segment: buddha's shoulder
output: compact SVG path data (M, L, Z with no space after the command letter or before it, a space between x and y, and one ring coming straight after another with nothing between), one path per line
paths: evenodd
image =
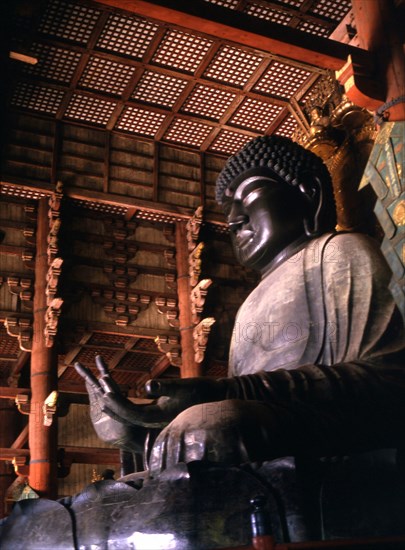
M359 233L340 232L319 238L322 248L322 253L323 263L332 270L351 266L351 270L359 271L382 272L389 271L386 261L376 240L365 234Z
M342 232L328 233L323 235L314 240L321 245L327 246L333 243L337 245L344 246L355 246L361 249L374 250L378 250L379 246L377 241L368 235L362 233L348 232L340 231Z

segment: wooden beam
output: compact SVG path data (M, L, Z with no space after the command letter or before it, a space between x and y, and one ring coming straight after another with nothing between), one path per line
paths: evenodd
M159 179L160 174L159 170L160 160L160 149L159 142L156 141L154 144L154 148L153 171L153 201L158 203L159 195Z
M100 448L66 446L58 448L66 461L71 463L94 464L120 464L120 454L118 449ZM0 448L0 461L10 461L15 457L29 457L30 453L29 449Z
M0 254L16 256L21 256L22 250L25 248L23 247L12 245L0 245Z
M126 208L135 207L138 209L145 209L149 211L175 217L176 219L180 218L189 219L192 211L191 209L183 208L172 205L160 203L155 203L151 201L110 193L106 193L90 190L92 189L76 189L67 187L64 191L66 197L87 202L95 201L101 204L112 205ZM28 183L18 178L13 181L1 181L0 185L17 185L25 189L35 190L39 192L44 192L50 195L54 190L51 185L45 184L36 185ZM13 247L9 246L11 254Z
M175 270L172 268L164 268L157 266L137 265L133 265L136 267L138 275L152 275L164 277L167 274L174 274ZM112 261L103 260L81 256L72 256L76 266L81 265L103 268L107 266L113 266L117 265L116 262ZM142 293L153 295L161 295L163 294L155 291L142 291Z
M8 384L13 385L14 383L17 385L19 378L20 374L22 370L28 362L31 354L28 352L21 350L18 357L17 362L11 367L9 376L7 380Z
M89 401L82 397L87 397L87 393L83 385L77 387L69 382L62 382L58 392L61 397L67 400L72 403L86 403ZM15 399L17 395L30 395L31 391L30 388L20 388L8 387L0 386L0 399Z
M206 191L205 187L206 187L205 183L206 175L205 170L206 162L206 158L204 152L202 152L199 156L199 173L200 177L199 181L200 195L200 204L204 209L205 207Z
M17 433L16 429L17 427L17 419L18 413L16 408L11 401L4 401L0 403L0 447L7 448L14 440ZM0 463L0 495L1 503L3 503L8 489L14 480L14 473L8 464ZM4 513L4 506L0 505L0 517L3 517Z
M54 128L53 145L52 151L51 172L51 183L55 186L57 182L57 178L59 162L61 150L62 142L62 129L60 121L56 121Z
M24 448L28 441L28 423L22 430L20 433L11 445L12 450L13 449L19 449Z
M110 174L110 168L111 146L111 133L107 130L104 135L104 155L103 178L103 193L108 193L109 188Z
M86 189L71 188L67 187L64 191L65 196L71 199L87 202L96 202L101 204L112 205L129 209L132 217L134 211L143 210L169 216L168 218L189 220L193 213L194 209L150 201L111 193L104 193ZM50 195L55 190L52 186L44 183L38 184L30 183L20 178L12 178L0 181L0 185L15 186ZM207 214L206 222L213 223L220 225L226 225L222 215ZM21 248L9 246L6 253L18 255ZM6 245L0 245L0 247L4 247ZM4 249L0 248L0 252Z
M63 450L63 455L67 460L69 462L85 464L121 464L120 457L120 452L118 449L102 448L79 447L71 446L66 446L62 448Z
M79 341L78 345L73 348L69 350L64 359L64 365L58 365L58 378L60 378L68 367L68 365L72 364L81 350L83 345L87 343L90 339L93 333L91 332L86 332Z
M25 395L29 395L31 392L30 388L26 388L8 387L1 386L0 389L0 399L15 399L17 395L21 394Z
M163 374L171 365L170 361L166 356L162 356L151 369L149 373L144 374L137 379L137 384L138 390L143 391L145 385L148 380L156 378Z
M0 448L0 461L10 461L15 457L20 456L27 457L31 454L30 453L29 449L18 449L4 448Z
M136 338L131 338L125 343L124 347L121 351L117 351L113 357L109 362L108 364L109 368L110 371L116 368L120 362L125 356L136 344L139 340L139 338L135 337Z
M269 52L294 60L326 69L339 70L353 50L350 46L292 28L255 17L200 0L194 0L188 3L181 0L100 0L99 3L128 11L147 18L151 18L174 25L180 26L195 32L206 34L258 50ZM362 55L367 56L367 52L362 50Z
M70 231L69 234L71 243L74 239L83 243L95 243L101 245L110 240L110 239L104 235L90 233L88 232ZM160 255L161 256L166 250L170 250L174 251L175 247L170 245L148 242L136 240L135 244L138 250ZM111 241L114 238L111 236ZM10 277L12 274L10 271ZM0 222L1 225L1 219Z
M136 326L119 327L114 323L109 323L97 321L92 321L88 322L84 321L79 323L76 319L69 318L65 316L61 321L65 330L70 327L74 326L78 329L78 324L84 329L107 334L118 335L122 335L134 337L149 338L154 339L158 332L158 334L170 336L178 336L178 331L175 329L160 329ZM0 310L0 321L2 314Z

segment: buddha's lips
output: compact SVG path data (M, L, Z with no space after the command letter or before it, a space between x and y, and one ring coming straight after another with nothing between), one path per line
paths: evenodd
M242 246L246 245L248 243L253 239L254 235L254 231L245 229L245 230L238 231L235 236L236 243L239 247Z

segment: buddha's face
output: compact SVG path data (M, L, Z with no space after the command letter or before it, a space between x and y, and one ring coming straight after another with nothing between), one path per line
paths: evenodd
M267 271L274 261L282 259L282 253L291 244L305 234L303 223L304 210L297 193L292 191L286 183L281 183L269 177L253 176L242 181L233 192L227 192L223 202L224 210L230 230L234 251L239 262L243 265L263 273Z

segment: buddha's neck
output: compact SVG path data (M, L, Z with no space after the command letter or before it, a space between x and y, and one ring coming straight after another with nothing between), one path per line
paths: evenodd
M302 235L291 243L285 248L276 256L272 259L270 263L261 271L261 279L264 279L280 265L286 261L302 249L310 239L306 235Z

